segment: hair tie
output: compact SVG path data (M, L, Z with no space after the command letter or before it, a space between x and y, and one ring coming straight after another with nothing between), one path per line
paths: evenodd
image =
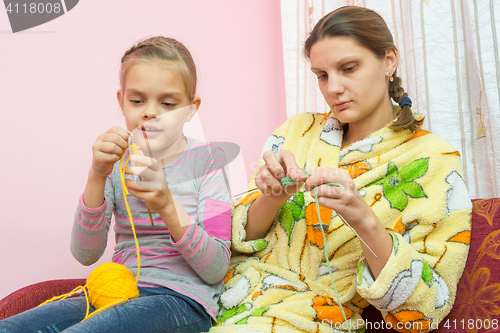
M411 99L407 96L403 96L405 97L402 97L398 103L400 107L401 108L402 108L407 105L411 108L412 104Z

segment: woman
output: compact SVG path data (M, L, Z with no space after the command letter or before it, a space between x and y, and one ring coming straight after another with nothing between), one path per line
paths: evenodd
M232 242L234 249L246 255L233 258L226 279L226 290L221 299L223 308L219 317L220 325L210 332L265 332L274 330L281 332L354 331L374 325L361 319L362 309L371 304L381 311L385 321L380 328L408 329L412 331L434 330L453 306L457 284L464 268L469 247L471 203L462 177L460 154L445 140L420 128L424 119L415 119L409 99L396 75L398 53L387 25L376 12L362 7L342 7L323 17L314 28L305 44L304 54L310 61L321 91L332 111L327 115L304 113L292 117L267 140L258 170L250 182L249 189L258 187L233 208ZM281 180L290 177L296 183L283 187ZM325 230L328 244L324 244L321 227ZM400 105L393 108L391 98ZM328 262L325 257L325 245L328 250Z

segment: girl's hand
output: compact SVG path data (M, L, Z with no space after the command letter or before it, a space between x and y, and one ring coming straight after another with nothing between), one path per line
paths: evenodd
M338 213L355 229L362 227L365 222L378 221L374 212L366 202L357 189L347 170L338 168L320 167L307 170L313 175L307 179L305 183L305 189L312 192L310 193L314 198L314 188L318 186L317 191L319 205L333 210ZM328 183L339 183L344 187L344 191L339 186L324 185Z
M105 179L112 172L114 164L119 160L124 150L126 150L128 146L128 133L120 127L115 126L98 136L92 147L93 152L93 156L91 170L92 176L93 176L99 179Z
M175 209L173 198L167 184L160 164L154 158L138 155L132 155L131 158L132 162L142 165L140 166L127 166L124 173L132 175L140 176L142 180L134 181L129 179L125 179L125 183L128 190L131 194L145 201L148 208L160 214L161 215Z
M294 155L289 151L283 150L277 155L271 151L266 151L263 156L265 163L259 170L255 177L255 184L264 195L272 201L277 203L281 203L285 201L294 194L299 191L307 177L298 167ZM282 186L281 179L289 175L294 181L299 181L299 183L289 185L285 188Z

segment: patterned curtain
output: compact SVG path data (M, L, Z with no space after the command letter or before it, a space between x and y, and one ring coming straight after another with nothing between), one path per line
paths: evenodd
M403 79L403 86L412 100L414 110L426 117L424 128L446 139L460 151L463 161L464 177L472 198L500 197L500 78L500 62L498 50L500 23L494 20L500 19L500 3L489 0L481 1L473 0L281 0L287 116L290 117L300 112L327 112L328 108L317 86L317 80L310 70L308 61L302 56L303 43L319 18L340 6L351 5L367 7L376 11L385 19L391 31L400 54L398 74Z

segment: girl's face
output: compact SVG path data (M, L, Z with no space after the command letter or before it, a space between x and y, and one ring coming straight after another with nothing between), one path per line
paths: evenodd
M138 62L130 67L126 75L124 85L124 91L118 90L117 97L126 120L127 129L131 132L134 140L145 154L158 160L177 153L183 141L182 133L185 122L190 121L198 109L201 101L198 96L190 100L186 91L182 76L175 70L170 68L161 62L147 63Z
M352 37L343 37L330 38L318 41L312 47L310 53L311 70L317 75L320 89L325 100L332 111L332 115L341 122L379 128L383 127L393 119L392 106L388 91L388 74L392 74L395 70L397 65L397 55L395 50L386 51L385 59L378 59L371 50L356 43Z

